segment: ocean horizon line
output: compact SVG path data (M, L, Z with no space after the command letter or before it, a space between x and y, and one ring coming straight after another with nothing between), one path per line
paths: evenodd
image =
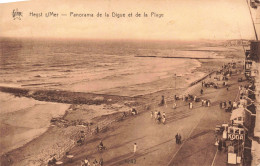
M1 37L0 39L9 39L28 40L47 40L66 41L64 40L71 41L116 41L137 42L160 42L222 42L234 40L254 40L252 39L240 39L236 38L232 39L206 39L202 38L198 39L155 39L135 38L137 39L129 38L73 38L67 37L69 38L63 37L20 37L4 36L0 36Z

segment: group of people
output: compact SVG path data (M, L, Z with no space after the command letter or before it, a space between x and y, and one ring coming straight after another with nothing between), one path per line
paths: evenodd
M193 95L187 94L189 95L183 95L182 99L183 97L183 101L187 101L185 102L189 101L193 101L197 102L201 99L197 98L198 97Z
M229 102L225 101L222 101L224 102L220 101L220 105L219 105L221 109L223 109L229 107L233 107L231 100L227 101Z
M99 161L98 162L95 158L94 161L92 162L92 166L103 166L103 160L101 157ZM81 160L81 166L91 166L91 162L89 161L87 157L86 156L85 160Z
M201 102L202 106L209 107L210 107L211 103L212 102L208 99L204 99L206 100L201 100Z
M175 136L176 142L176 144L181 144L181 136L178 132Z
M81 160L81 166L103 166L103 160L101 157L100 159L98 162L95 158L94 161L93 160L92 165L88 158L87 156L84 160ZM103 143L101 140L98 146L98 150L101 151L106 149L106 148Z
M213 87L218 86L218 85L213 82L208 82L202 81L202 88L205 87L207 88L213 86Z
M225 152L227 151L227 148L226 141L221 139L216 138L216 142L215 145L218 146L218 150L221 151L222 151L223 147Z
M157 123L163 122L161 123L165 124L166 120L166 115L164 111L161 115L161 112L156 110L155 112L151 111L151 118L154 118Z

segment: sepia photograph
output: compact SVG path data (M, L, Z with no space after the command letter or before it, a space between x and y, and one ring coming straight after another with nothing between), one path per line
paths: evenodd
M259 83L260 41L260 0L124 0L0 0L0 166L163 166L260 166L260 87Z

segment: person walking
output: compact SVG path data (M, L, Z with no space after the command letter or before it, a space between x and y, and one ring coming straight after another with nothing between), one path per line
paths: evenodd
M218 135L215 136L216 138L215 146L218 146L219 144L219 140L217 136Z
M222 151L222 139L219 140L218 149L220 151Z
M208 101L207 106L210 107L210 102L211 104L210 100L206 100Z
M178 144L181 144L181 136L182 135L178 134Z
M136 153L137 149L137 145L138 144L134 143L134 155Z
M157 110L154 112L154 117L156 121L157 119L158 114Z
M166 118L166 113L164 111L162 114L162 118Z
M192 109L193 108L192 103L191 101L189 104L189 108Z
M153 118L153 111L151 111L151 118Z
M163 106L165 104L165 100L163 95L161 101L161 103L159 105Z
M224 152L227 152L227 147L225 139L223 142Z
M102 166L103 166L103 162L104 164L103 159L104 158L100 158L99 165Z
M163 112L162 117L162 123L165 124L166 120L166 116L165 112Z
M204 106L208 105L207 104L207 100L204 100Z
M176 142L177 145L179 141L178 142L179 137L178 136L178 132L175 136Z

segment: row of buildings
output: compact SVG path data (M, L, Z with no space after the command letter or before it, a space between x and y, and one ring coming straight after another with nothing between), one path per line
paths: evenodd
M244 165L248 165L249 162L253 166L260 165L260 111L259 113L260 109L259 102L260 104L259 93L260 88L259 84L259 80L260 46L260 41L256 40L257 41L251 41L250 44L250 49L246 50L245 51L245 57L244 70L245 76L247 80L249 83L249 87L247 87L247 92L243 98L247 100L247 103L243 110L241 110L241 117L243 117L243 121L242 123L243 127L245 130L245 138L243 150L245 161Z

